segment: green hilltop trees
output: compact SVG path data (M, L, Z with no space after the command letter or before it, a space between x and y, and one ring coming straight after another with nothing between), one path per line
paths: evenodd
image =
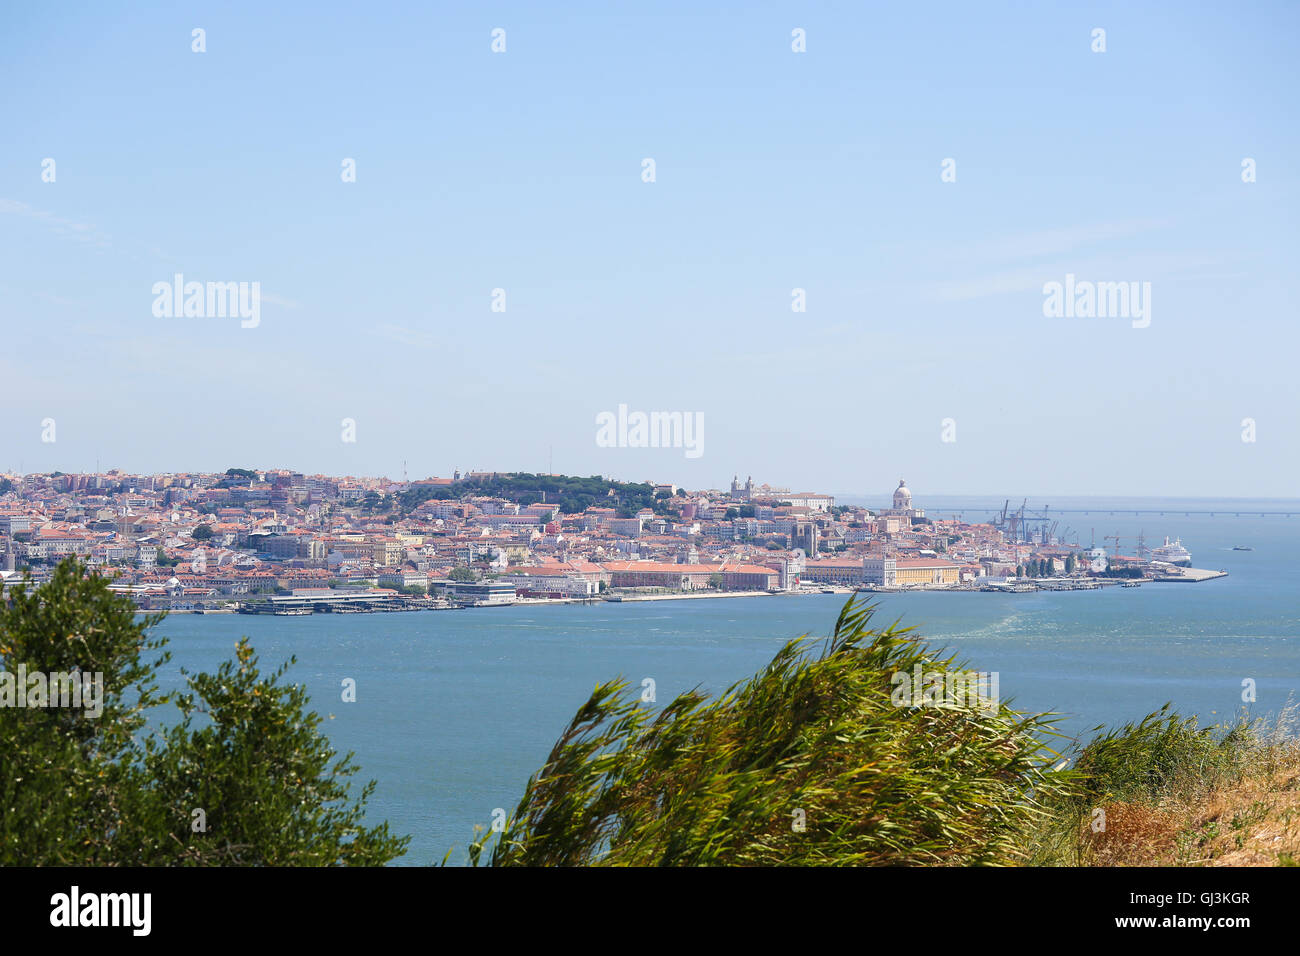
M452 485L415 486L397 496L402 513L408 513L427 500L455 500L471 494L505 498L524 506L541 502L556 503L560 514L578 514L593 506L614 507L621 517L633 516L642 508L649 508L659 515L675 514L670 495L659 497L652 484L620 482L598 476L584 477L556 475L536 475L528 473L502 473L493 475L464 479Z
M370 829L361 824L373 781L352 797L346 784L356 770L348 754L340 759L322 734L303 687L282 682L286 667L265 675L246 640L216 672L187 675L187 691L159 694L156 673L168 659L163 640L147 634L163 615L137 618L132 602L109 592L106 581L69 558L56 568L48 584L11 592L12 607L0 606L0 672L103 674L102 713L95 717L85 708L0 706L0 865L378 865L402 855L410 838L391 836L387 823ZM180 717L162 730L151 716L170 701Z

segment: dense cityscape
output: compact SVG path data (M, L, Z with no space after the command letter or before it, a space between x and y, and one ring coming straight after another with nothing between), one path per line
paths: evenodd
M58 562L72 556L113 579L111 587L147 610L292 614L445 608L543 601L627 600L859 590L996 590L1083 589L1148 580L1197 582L1219 574L1190 568L1190 555L1177 541L1130 555L1065 540L1051 525L1006 510L981 522L926 515L903 480L880 508L837 504L833 496L732 480L729 489L687 490L670 483L626 483L603 478L479 472L405 482L233 468L216 474L37 474L0 477L0 545L5 589L22 586L24 572L39 585Z

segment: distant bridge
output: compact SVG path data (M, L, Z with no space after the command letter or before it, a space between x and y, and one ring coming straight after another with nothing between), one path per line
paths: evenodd
M1117 516L1133 515L1186 516L1196 515L1246 517L1280 517L1289 518L1300 515L1300 512L1270 511L1239 511L1228 509L1214 511L1173 509L1155 510L1142 510L1095 508L1086 510L1049 508L1036 513L1032 520L1039 521L1044 520L1044 515L1071 514ZM963 516L968 513L986 515L991 509L944 509L935 509L937 514Z

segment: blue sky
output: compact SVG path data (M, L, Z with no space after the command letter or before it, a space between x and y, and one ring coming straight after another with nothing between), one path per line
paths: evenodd
M0 469L151 471L279 466L330 473L448 475L454 467L560 471L719 486L737 472L776 484L843 493L882 493L904 476L918 493L1295 496L1300 485L1300 404L1297 393L1297 82L1300 10L1295 4L482 4L101 4L6 6L0 17L0 317L4 330ZM155 318L151 287L180 271L190 281L259 281L263 305L256 329L229 318ZM1044 317L1044 282L1079 279L1151 282L1151 321ZM598 447L595 417L619 407L702 414L704 451ZM806 289L807 312L791 311L791 289ZM793 28L806 30L807 53L791 52ZM356 159L356 183L341 182L342 159ZM492 289L506 289L506 312L491 312ZM206 30L206 53L191 52L193 28ZM1241 182L1244 157L1256 160L1257 182ZM506 29L506 53L490 51L495 27ZM943 159L956 160L956 182L940 182ZM1090 50L1095 27L1106 29L1106 53ZM644 157L656 160L656 182L641 181ZM341 441L343 418L356 421L356 442ZM43 158L56 160L56 181L41 181ZM1256 442L1241 441L1244 418L1255 419ZM956 441L941 441L944 418L954 419Z

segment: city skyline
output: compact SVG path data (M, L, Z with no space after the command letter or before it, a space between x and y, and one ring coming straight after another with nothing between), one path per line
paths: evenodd
M433 482L446 482L475 475L499 475L526 474L541 477L594 477L612 482L633 484L672 485L694 493L715 492L726 497L728 485L745 485L740 472L733 472L731 479L688 485L675 481L669 476L604 473L587 476L559 471L479 468L451 468L440 474L342 473L316 472L282 465L263 467L246 463L225 469L170 469L155 471L109 468L47 472L23 472L10 468L0 469L0 478L48 477L56 474L84 478L113 476L169 479L178 476L221 477L231 470L244 469L267 477L293 475L339 481L381 483L397 488ZM1037 503L1060 500L1132 502L1149 501L1208 501L1279 502L1300 501L1297 495L1114 495L1043 492L1017 486L1000 491L974 492L966 490L926 489L923 494L929 499L975 501L1022 498ZM897 488L887 481L884 488L844 489L816 484L796 485L763 475L756 482L753 475L745 474L763 494L810 492L867 504L875 498L886 502ZM985 508L984 503L970 507Z
M727 490L692 490L669 483L621 483L590 477L455 472L451 478L390 482L232 468L223 474L33 476L0 482L0 587L27 586L19 571L47 580L53 565L71 556L109 574L118 589L146 607L300 615L338 610L443 610L458 602L501 604L529 600L653 599L719 591L770 594L840 587L943 588L1022 593L1032 589L1096 589L1128 578L1183 583L1219 579L1227 572L1192 568L1191 553L1177 540L1149 549L1141 532L1133 556L1122 554L1119 533L1103 538L1115 542L1113 554L1058 529L1066 513L1019 509L986 515L928 513L902 478L883 507L866 507L819 492L797 491L733 477Z
M213 469L262 460L322 473L445 475L455 466L572 474L655 475L701 487L743 468L793 485L862 493L908 473L933 493L1272 497L1297 495L1300 431L1295 373L1296 133L1292 47L1300 11L1269 4L1270 29L1210 5L1033 10L997 17L949 3L919 23L905 11L795 10L767 3L736 17L677 4L618 14L591 4L562 22L516 3L483 10L380 9L356 23L342 5L314 6L312 16L245 5L181 16L153 3L122 11L85 10L68 23L38 9L5 11L0 76L10 90L9 147L0 158L0 310L12 344L0 358L7 394L0 435L6 466L35 471ZM600 445L599 418L621 408L680 411L705 425L697 449ZM177 278L258 289L256 318L162 315L157 288ZM1096 310L1053 309L1049 285L1098 288ZM1108 314L1101 286L1131 283L1133 316Z

